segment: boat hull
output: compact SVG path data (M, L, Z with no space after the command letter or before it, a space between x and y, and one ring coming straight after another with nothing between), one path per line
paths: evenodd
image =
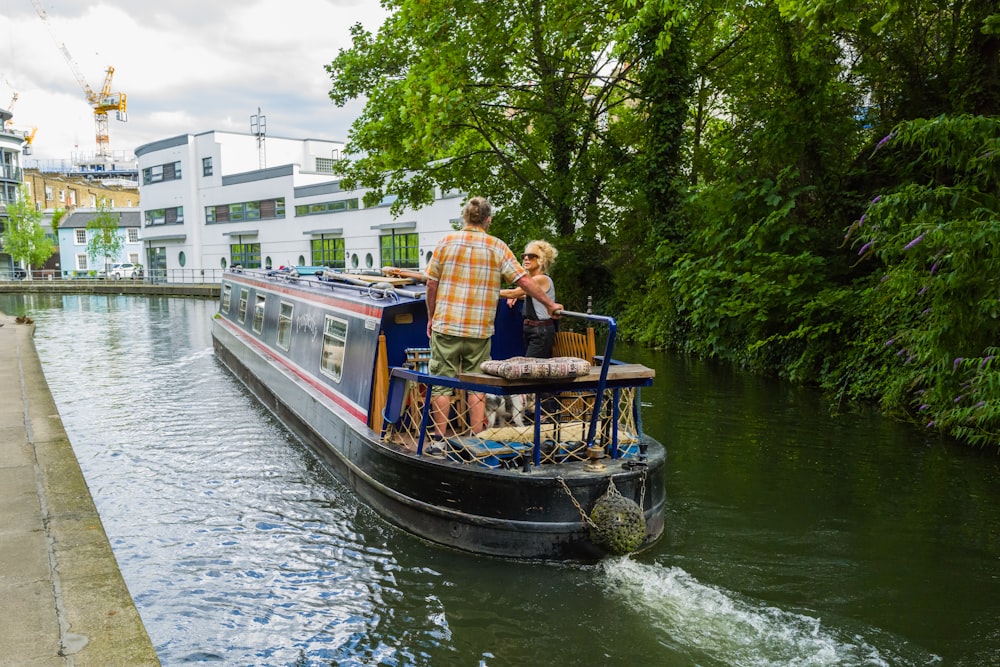
M606 460L603 472L583 461L553 466L530 466L526 469L482 469L455 462L416 455L381 441L381 437L286 361L254 344L252 339L223 318L213 319L213 340L217 357L276 417L319 454L333 472L384 518L413 534L437 544L472 553L511 558L575 560L595 560L608 554L592 541L585 516L613 482L615 490L642 506L647 530L640 551L662 536L664 500L662 479L666 454L661 444L644 436L646 461Z

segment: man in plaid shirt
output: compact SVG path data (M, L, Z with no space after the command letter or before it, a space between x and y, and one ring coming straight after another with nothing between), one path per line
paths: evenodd
M426 269L427 281L426 301L428 312L428 334L431 349L430 374L457 378L460 371L478 371L481 363L490 359L490 339L494 332L494 321L502 280L515 284L554 316L563 306L550 299L524 269L506 244L501 240L487 233L492 219L492 207L483 197L473 197L463 209L464 228L448 234L439 242ZM432 392L432 412L435 429L434 438L441 439L445 436L452 388L435 386ZM473 433L483 429L485 418L485 401L482 393L468 393L469 417ZM433 447L427 453L436 454Z

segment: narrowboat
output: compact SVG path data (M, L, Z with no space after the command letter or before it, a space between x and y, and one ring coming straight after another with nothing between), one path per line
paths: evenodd
M454 379L429 374L425 284L412 278L356 274L327 270L244 270L236 266L224 275L212 333L216 357L280 420L309 445L357 495L390 522L427 541L471 553L510 558L589 561L648 548L663 534L665 447L642 432L640 389L652 385L653 370L613 359L616 324L612 317L563 311L554 360L524 359L520 310L499 299L491 363ZM435 384L454 388L445 440L433 440L428 397ZM472 392L485 394L488 415L483 424L468 424L467 397ZM604 339L603 354L596 354L596 339Z

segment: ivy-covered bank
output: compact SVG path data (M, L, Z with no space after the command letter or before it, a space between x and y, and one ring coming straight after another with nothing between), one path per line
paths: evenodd
M712 229L696 236L690 248L664 264L670 267L652 280L640 300L626 304L625 329L651 345L667 345L702 355L726 359L751 369L826 388L835 400L879 401L886 411L976 445L1000 446L1000 206L1000 118L976 116L944 116L901 123L873 148L873 158L885 172L906 176L875 190L827 257L783 238L795 197L783 196L781 182L763 184L754 191L737 193L733 198L760 199L774 210L744 231Z
M620 314L621 334L645 343L731 361L748 369L826 388L834 400L877 401L889 412L975 445L1000 446L1000 407L994 361L997 333L998 115L1000 111L1000 16L995 0L726 0L613 0L599 4L557 0L503 3L480 0L383 0L388 16L375 34L355 25L352 44L327 65L333 102L366 101L351 131L342 170L344 184L371 187L371 203L393 194L397 212L427 204L436 189L488 196L499 209L491 230L517 249L532 238L550 239L561 251L553 272L560 302L581 310L591 295L598 310Z

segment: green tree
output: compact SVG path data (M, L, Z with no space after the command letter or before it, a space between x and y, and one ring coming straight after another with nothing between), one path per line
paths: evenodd
M46 235L41 225L42 213L34 207L26 186L22 185L18 197L7 205L7 217L2 236L3 250L16 261L24 263L30 277L31 267L43 264L55 251L54 245Z
M868 350L868 360L890 370L880 388L882 404L889 412L907 414L930 428L936 428L978 444L1000 444L1000 315L1000 119L994 117L956 115L901 123L880 148L879 157L897 164L895 171L903 177L900 184L873 198L864 215L850 227L849 236L862 262L876 267L863 295L872 305L871 311L882 313L876 332L881 335Z
M95 263L100 259L104 262L105 272L109 272L110 264L118 259L124 247L125 241L123 234L119 231L120 221L120 214L113 212L105 199L101 199L97 207L97 214L87 224L88 235L87 250L88 257Z
M604 243L627 217L615 176L628 160L637 132L628 103L636 94L630 57L611 39L627 12L624 1L594 6L561 0L498 3L481 0L390 0L385 7L392 12L375 36L354 25L352 49L342 50L327 68L333 83L330 96L338 105L359 97L368 98L364 110L351 128L347 149L352 159L341 164L345 182L371 188L368 204L395 195L394 212L427 204L437 189L487 195L499 208L493 230L515 247L534 237L551 238L560 249L556 278L562 302L582 307L584 295L607 289Z

